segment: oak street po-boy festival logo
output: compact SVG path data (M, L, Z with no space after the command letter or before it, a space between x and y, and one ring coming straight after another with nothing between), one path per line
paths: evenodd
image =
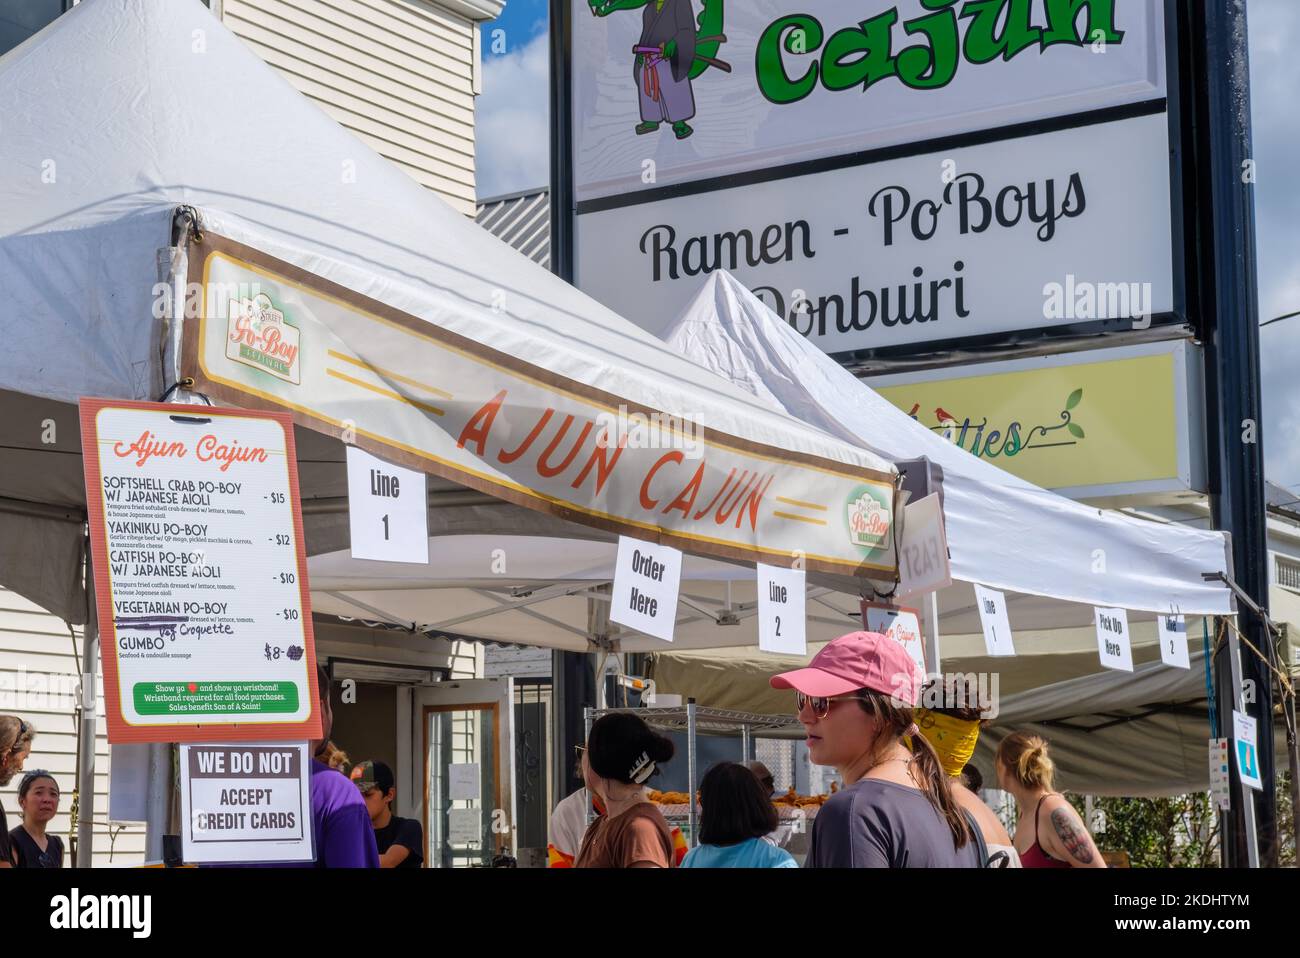
M230 359L263 371L277 378L295 385L301 385L301 376L299 363L300 345L300 332L297 327L288 323L282 310L277 308L270 297L262 291L248 297L232 296L227 300L228 332L226 355Z

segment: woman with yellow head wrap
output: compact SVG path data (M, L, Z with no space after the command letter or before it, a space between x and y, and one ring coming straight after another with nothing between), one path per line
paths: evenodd
M960 777L962 770L973 756L980 732L980 721L959 718L944 712L921 708L915 714L916 723L921 733L936 750L946 774L952 778Z
M920 733L933 746L949 779L954 800L974 818L982 833L992 862L997 859L997 867L1020 867L1019 857L1005 828L997 817L980 798L962 783L962 772L973 756L981 728L980 712L973 698L966 698L961 706L956 706L954 697L948 695L949 688L945 687L945 704L951 702L955 707L918 708L915 714L915 723ZM934 691L932 686L923 691L922 700L926 701Z

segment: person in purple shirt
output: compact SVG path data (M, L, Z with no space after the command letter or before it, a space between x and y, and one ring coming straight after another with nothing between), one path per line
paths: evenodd
M313 831L316 853L315 867L332 868L379 868L379 858L374 830L364 799L354 784L339 772L313 757L311 765L311 794ZM330 698L330 680L324 668L318 666L318 680L322 717L322 739L310 742L314 755L322 750L331 733L333 716Z
M325 668L318 667L317 676L322 718L322 738L308 743L312 751L310 793L312 808L312 825L316 858L314 862L259 862L225 867L282 868L305 867L330 868L380 868L375 833L365 801L351 780L315 757L323 752L331 734L333 717L330 699L330 680Z

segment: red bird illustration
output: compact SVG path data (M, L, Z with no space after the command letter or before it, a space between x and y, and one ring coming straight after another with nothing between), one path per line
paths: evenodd
M908 413L909 417L915 418L920 406L919 402L916 402Z
M956 422L956 418L941 407L936 407L935 412L936 418L941 422L949 421Z

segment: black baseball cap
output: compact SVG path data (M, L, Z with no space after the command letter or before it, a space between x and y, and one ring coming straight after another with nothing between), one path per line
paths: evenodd
M391 768L383 762L368 760L356 764L351 772L350 777L362 793L367 792L376 787L384 793L395 786L395 779Z

